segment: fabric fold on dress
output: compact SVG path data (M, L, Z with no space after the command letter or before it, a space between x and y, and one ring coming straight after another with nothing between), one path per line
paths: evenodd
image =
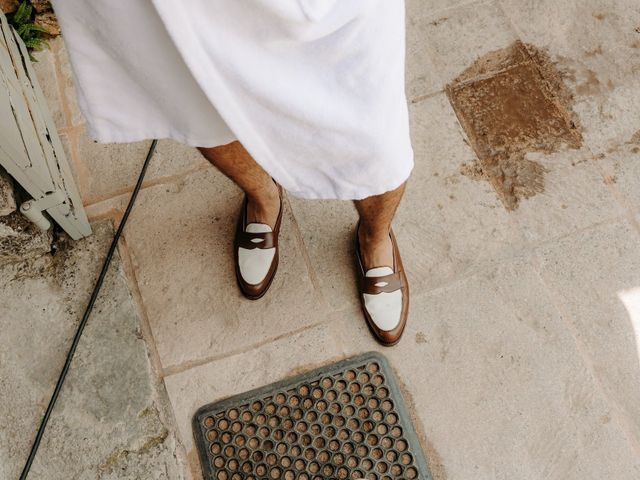
M404 83L404 1L396 0L134 0L125 3L105 0L53 0L75 75L81 108L87 120L90 135L100 142L125 142L153 138L170 138L194 146L216 146L238 139L265 170L292 195L306 198L359 199L394 189L407 179L413 166Z

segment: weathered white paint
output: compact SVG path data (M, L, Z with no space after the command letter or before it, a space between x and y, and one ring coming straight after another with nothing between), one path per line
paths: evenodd
M91 229L61 143L29 59L25 45L7 22L6 18L0 11L0 163L7 171L33 198L29 203L30 217L42 220L36 223L44 228L49 225L34 211L40 206L75 240L91 234ZM52 197L61 201L51 202Z

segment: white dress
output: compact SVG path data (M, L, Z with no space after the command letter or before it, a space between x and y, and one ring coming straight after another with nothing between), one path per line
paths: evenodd
M70 57L82 112L86 118L90 135L99 142L130 142L153 138L171 138L189 145L207 147L225 144L238 139L264 169L292 195L308 198L358 199L392 190L407 179L413 166L404 83L404 0L53 0Z

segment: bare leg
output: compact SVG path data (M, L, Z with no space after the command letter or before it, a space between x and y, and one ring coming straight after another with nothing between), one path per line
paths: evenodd
M376 267L385 266L393 267L393 253L391 240L389 234L391 223L404 192L406 182L394 190L360 200L353 201L360 216L359 237L359 242L365 270Z
M279 196L277 188L269 174L260 167L242 145L237 140L227 145L208 148L202 147L198 148L204 157L208 160L226 176L236 183L248 195L247 214L247 223L255 222L269 224L273 229L279 212Z

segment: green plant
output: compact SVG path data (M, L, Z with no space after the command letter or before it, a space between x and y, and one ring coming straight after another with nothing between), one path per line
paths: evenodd
M33 7L28 0L23 0L13 15L9 18L9 22L15 29L23 41L28 50L31 61L36 61L30 53L34 50L39 50L48 43L43 36L48 31L33 21Z

